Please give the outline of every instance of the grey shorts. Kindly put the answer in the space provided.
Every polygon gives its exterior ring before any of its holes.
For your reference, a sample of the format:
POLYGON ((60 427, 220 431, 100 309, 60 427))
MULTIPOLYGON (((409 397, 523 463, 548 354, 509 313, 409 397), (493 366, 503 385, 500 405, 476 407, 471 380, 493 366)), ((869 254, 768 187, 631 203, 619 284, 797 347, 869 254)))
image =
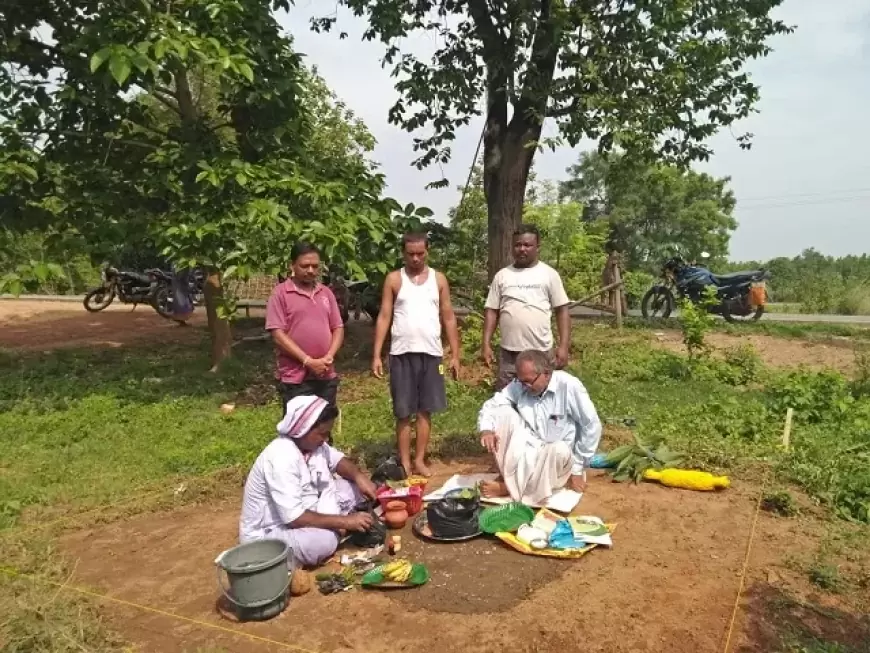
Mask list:
MULTIPOLYGON (((516 351, 512 351, 500 348, 499 352, 498 369, 498 375, 495 386, 496 391, 500 390, 507 386, 516 376, 516 360, 520 352, 516 351)), ((550 350, 550 355, 553 359, 553 350, 550 350)))
POLYGON ((406 419, 418 413, 436 413, 445 410, 447 404, 444 378, 441 358, 421 353, 408 353, 389 357, 390 388, 394 415, 397 419, 406 419))

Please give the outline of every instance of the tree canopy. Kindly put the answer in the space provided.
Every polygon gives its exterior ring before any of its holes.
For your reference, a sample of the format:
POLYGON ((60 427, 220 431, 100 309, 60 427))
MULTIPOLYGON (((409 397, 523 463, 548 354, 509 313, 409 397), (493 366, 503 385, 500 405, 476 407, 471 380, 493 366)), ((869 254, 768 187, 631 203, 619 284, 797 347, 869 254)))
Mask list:
MULTIPOLYGON (((744 68, 748 61, 769 53, 768 38, 789 31, 787 26, 769 15, 783 0, 713 0, 675 1, 559 0, 490 2, 486 0, 341 0, 340 4, 369 21, 363 39, 379 39, 387 46, 383 64, 392 67, 400 97, 389 113, 389 120, 416 134, 426 126, 429 133, 415 138, 418 168, 449 159, 457 130, 477 115, 485 115, 483 184, 488 205, 489 275, 509 261, 510 235, 521 219, 528 176, 546 118, 558 124, 562 140, 573 146, 585 139, 595 139, 601 152, 618 148, 636 158, 653 156, 681 163, 710 156, 707 138, 751 113, 760 93, 744 68), (440 45, 430 61, 403 50, 403 41, 415 33, 427 33, 440 45)), ((335 14, 314 20, 314 29, 329 30, 340 19, 335 14)), ((737 137, 748 148, 748 133, 737 137)))
POLYGON ((0 160, 0 190, 3 225, 79 236, 101 254, 122 242, 152 246, 180 266, 204 265, 211 270, 206 295, 217 361, 228 353, 229 331, 218 312, 224 279, 260 272, 273 273, 283 269, 293 240, 304 237, 321 245, 327 259, 340 262, 355 276, 365 276, 364 261, 377 270, 385 265, 378 253, 388 245, 395 214, 411 219, 428 216, 426 209, 402 210, 394 201, 383 198, 384 180, 367 157, 374 143, 370 133, 332 95, 315 73, 306 69, 272 13, 288 7, 288 1, 244 2, 237 0, 9 0, 0 10, 0 134, 5 148, 0 160))
POLYGON ((656 272, 664 260, 678 250, 690 257, 698 257, 703 250, 711 254, 711 264, 720 265, 727 259, 730 235, 737 225, 733 215, 736 200, 728 187, 728 178, 717 179, 706 174, 663 163, 646 165, 633 163, 625 156, 614 154, 607 156, 596 153, 586 153, 581 155, 578 163, 568 168, 569 178, 560 185, 561 195, 584 205, 584 221, 589 222, 603 221, 609 231, 608 246, 624 253, 631 269, 656 272))

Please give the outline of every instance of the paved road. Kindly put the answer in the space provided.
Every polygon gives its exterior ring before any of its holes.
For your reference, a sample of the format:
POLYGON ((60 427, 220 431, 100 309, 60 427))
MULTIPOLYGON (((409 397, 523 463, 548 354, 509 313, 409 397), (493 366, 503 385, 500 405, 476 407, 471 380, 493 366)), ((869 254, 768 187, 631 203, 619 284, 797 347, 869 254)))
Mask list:
MULTIPOLYGON (((812 315, 808 314, 776 313, 770 312, 764 315, 762 320, 767 321, 804 323, 820 323, 862 325, 870 326, 870 316, 831 315, 823 314, 812 315)), ((9 300, 59 302, 70 302, 81 303, 84 296, 64 296, 22 295, 18 297, 10 295, 0 295, 0 300, 9 300)), ((575 307, 572 311, 572 316, 578 318, 592 318, 605 315, 599 311, 582 307, 575 307)), ((641 317, 640 310, 629 310, 629 317, 641 317)), ((458 306, 456 311, 458 315, 468 314, 466 310, 458 306)), ((673 315, 678 316, 678 310, 673 315)))

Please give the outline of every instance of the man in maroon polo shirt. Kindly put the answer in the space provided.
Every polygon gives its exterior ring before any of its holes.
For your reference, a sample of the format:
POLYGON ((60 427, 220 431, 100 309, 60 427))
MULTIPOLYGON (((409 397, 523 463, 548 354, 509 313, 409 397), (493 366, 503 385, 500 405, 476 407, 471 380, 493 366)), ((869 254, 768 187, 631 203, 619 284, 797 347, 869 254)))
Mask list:
POLYGON ((335 296, 329 288, 321 283, 321 263, 319 250, 308 242, 298 242, 291 249, 291 277, 275 286, 267 305, 266 330, 270 331, 277 350, 277 381, 284 412, 289 399, 302 395, 316 395, 335 405, 339 381, 334 368, 334 358, 343 343, 344 327, 335 296))

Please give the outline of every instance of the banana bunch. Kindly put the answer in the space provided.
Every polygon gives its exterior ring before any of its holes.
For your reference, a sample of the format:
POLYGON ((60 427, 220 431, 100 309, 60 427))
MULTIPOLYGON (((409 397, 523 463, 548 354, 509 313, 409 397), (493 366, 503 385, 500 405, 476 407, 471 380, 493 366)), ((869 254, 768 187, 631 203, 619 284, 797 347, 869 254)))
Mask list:
POLYGON ((385 578, 390 581, 401 583, 405 583, 411 575, 413 564, 407 560, 403 559, 401 560, 393 561, 384 566, 382 571, 385 578))

